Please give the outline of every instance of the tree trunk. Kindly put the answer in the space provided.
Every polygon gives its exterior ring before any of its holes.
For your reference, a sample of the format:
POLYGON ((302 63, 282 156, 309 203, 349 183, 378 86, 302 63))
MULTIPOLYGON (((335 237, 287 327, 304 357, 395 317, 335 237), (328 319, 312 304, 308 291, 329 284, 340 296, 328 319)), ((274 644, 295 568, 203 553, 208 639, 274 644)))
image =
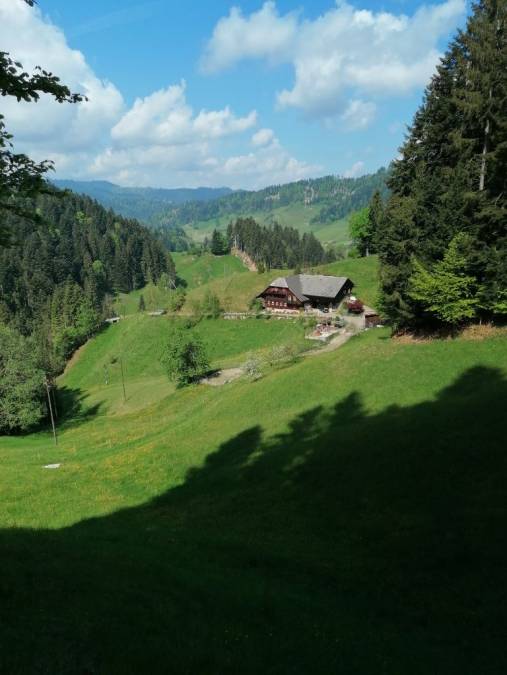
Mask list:
MULTIPOLYGON (((483 191, 485 187, 486 165, 486 161, 488 149, 488 140, 490 129, 490 122, 489 117, 486 122, 484 136, 484 140, 482 154, 481 167, 480 174, 479 191, 483 191)), ((491 99, 492 95, 491 89, 490 88, 489 99, 491 99)))

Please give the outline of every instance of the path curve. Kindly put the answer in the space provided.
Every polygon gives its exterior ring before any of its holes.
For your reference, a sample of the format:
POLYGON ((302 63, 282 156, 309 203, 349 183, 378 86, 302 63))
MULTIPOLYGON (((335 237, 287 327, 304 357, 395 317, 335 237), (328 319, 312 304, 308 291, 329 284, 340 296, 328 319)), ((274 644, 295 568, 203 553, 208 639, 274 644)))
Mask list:
MULTIPOLYGON (((217 371, 213 374, 200 380, 200 384, 206 384, 212 386, 222 386, 236 380, 244 374, 244 368, 240 367, 234 367, 217 371)), ((326 345, 320 348, 314 349, 301 353, 300 356, 304 358, 331 352, 337 349, 347 342, 355 333, 346 331, 335 336, 328 341, 326 345)))

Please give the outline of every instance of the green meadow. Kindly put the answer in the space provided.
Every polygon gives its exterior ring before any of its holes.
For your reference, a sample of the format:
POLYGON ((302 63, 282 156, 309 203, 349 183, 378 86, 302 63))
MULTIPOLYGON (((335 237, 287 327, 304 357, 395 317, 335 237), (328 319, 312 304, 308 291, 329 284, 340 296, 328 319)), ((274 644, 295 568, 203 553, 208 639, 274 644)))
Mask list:
MULTIPOLYGON (((214 256, 210 254, 195 256, 184 253, 172 253, 178 276, 185 284, 186 302, 181 311, 182 315, 190 313, 195 302, 201 302, 208 290, 219 296, 222 307, 227 311, 240 312, 248 310, 253 299, 277 276, 292 274, 294 270, 271 270, 262 274, 250 273, 239 259, 231 255, 223 256, 214 256)), ((350 277, 355 282, 354 293, 369 305, 375 306, 377 300, 378 274, 378 256, 370 256, 369 258, 347 259, 312 268, 308 272, 350 277)), ((116 310, 122 315, 137 314, 140 294, 143 295, 147 310, 169 307, 170 292, 150 284, 144 288, 128 294, 120 294, 115 303, 116 310)))
MULTIPOLYGON (((134 314, 105 329, 78 352, 58 382, 59 442, 55 448, 49 430, 1 439, 0 544, 2 567, 0 578, 0 673, 258 673, 451 674, 504 673, 507 667, 504 645, 507 617, 504 576, 507 559, 505 417, 507 394, 507 336, 501 330, 479 332, 478 338, 415 342, 391 338, 388 329, 373 329, 353 338, 338 350, 265 368, 264 376, 254 383, 245 377, 219 388, 199 385, 177 390, 165 377, 159 359, 170 319, 134 314), (123 401, 121 364, 127 389, 123 401), (60 462, 58 470, 43 466, 60 462)), ((239 365, 252 353, 265 352, 279 344, 304 344, 300 322, 249 319, 202 321, 194 328, 208 345, 213 367, 239 365)), ((361 281, 357 260, 337 263, 336 273, 353 268, 366 298, 374 294, 367 271, 361 281)), ((249 279, 253 289, 259 275, 234 271, 232 280, 249 279)), ((363 263, 375 271, 374 258, 363 263)))
MULTIPOLYGON (((324 224, 312 224, 311 219, 320 213, 321 205, 306 205, 301 202, 295 202, 286 206, 276 207, 269 211, 256 211, 250 214, 260 225, 270 225, 276 221, 281 225, 295 228, 302 234, 306 232, 312 232, 322 243, 337 244, 350 244, 350 235, 348 229, 348 218, 341 219, 324 224)), ((206 236, 209 240, 214 229, 225 230, 229 222, 245 216, 240 214, 233 214, 207 220, 197 221, 186 226, 185 231, 190 238, 197 242, 203 242, 206 236)))

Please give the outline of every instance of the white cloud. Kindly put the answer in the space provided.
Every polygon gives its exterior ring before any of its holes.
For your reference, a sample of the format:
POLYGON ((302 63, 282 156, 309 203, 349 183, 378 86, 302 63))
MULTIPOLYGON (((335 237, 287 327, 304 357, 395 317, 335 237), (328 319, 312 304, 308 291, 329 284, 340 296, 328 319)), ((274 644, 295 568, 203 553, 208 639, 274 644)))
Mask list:
POLYGON ((274 138, 270 144, 257 148, 252 152, 230 156, 222 155, 219 147, 215 153, 211 143, 199 141, 185 145, 153 145, 145 147, 135 147, 121 148, 109 147, 96 157, 88 170, 88 176, 98 178, 105 178, 124 185, 143 186, 155 186, 164 185, 196 187, 201 185, 218 186, 227 185, 233 188, 258 188, 266 185, 297 180, 315 175, 322 171, 322 167, 300 162, 289 154, 274 138), (162 177, 170 177, 168 181, 162 182, 162 177))
POLYGON ((220 19, 216 25, 201 62, 201 66, 204 72, 210 73, 219 71, 232 65, 243 58, 267 58, 275 62, 284 57, 290 50, 296 36, 298 27, 298 19, 297 14, 293 12, 280 17, 276 9, 275 2, 269 1, 264 3, 261 9, 246 18, 238 7, 232 7, 228 17, 220 19))
POLYGON ((377 106, 371 102, 366 102, 356 99, 350 101, 347 107, 340 118, 346 128, 350 130, 356 130, 363 129, 369 126, 375 117, 377 106))
POLYGON ((361 161, 357 161, 346 171, 342 174, 346 178, 355 178, 359 176, 364 175, 365 164, 361 161))
MULTIPOLYGON (((257 113, 253 110, 239 117, 227 106, 218 110, 193 110, 187 100, 185 83, 174 84, 137 100, 126 110, 122 95, 114 85, 97 77, 81 52, 70 48, 62 31, 36 8, 32 8, 20 1, 0 0, 0 44, 30 71, 38 64, 57 74, 73 90, 86 94, 90 101, 76 105, 55 103, 50 97, 44 97, 36 104, 19 103, 4 98, 2 108, 9 130, 14 133, 16 148, 37 159, 53 159, 59 177, 108 179, 123 185, 166 186, 229 185, 233 187, 255 187, 314 175, 318 168, 299 161, 282 147, 271 129, 261 129, 251 137, 243 137, 257 126, 257 113), (242 140, 245 147, 254 149, 243 154, 242 140)), ((105 19, 123 20, 130 17, 122 13, 105 19)), ((264 30, 261 20, 257 30, 264 30)), ((284 28, 278 40, 283 41, 284 28)))
POLYGON ((281 91, 277 97, 279 107, 297 107, 312 116, 326 117, 345 114, 349 105, 359 96, 404 95, 426 84, 434 69, 439 57, 437 46, 440 39, 451 31, 466 11, 465 0, 446 0, 439 4, 422 6, 411 16, 357 9, 345 0, 337 0, 336 6, 313 20, 304 20, 294 13, 280 16, 274 2, 266 2, 261 9, 245 17, 239 9, 233 8, 228 16, 219 20, 209 41, 202 60, 202 68, 208 72, 217 72, 243 59, 258 58, 293 64, 295 78, 292 88, 281 91))
POLYGON ((88 65, 82 53, 69 47, 62 31, 45 19, 38 8, 30 8, 26 3, 9 0, 0 0, 0 42, 3 51, 9 52, 23 64, 24 69, 30 72, 38 65, 57 74, 72 90, 85 94, 90 101, 74 105, 57 103, 48 96, 43 95, 37 104, 19 103, 9 98, 2 100, 2 112, 5 116, 8 128, 22 144, 22 149, 28 148, 35 155, 72 149, 77 150, 88 147, 91 142, 109 132, 111 126, 123 109, 123 98, 117 88, 109 82, 100 80, 88 65))
POLYGON ((192 108, 186 103, 185 90, 186 86, 183 82, 151 94, 143 99, 137 98, 131 109, 120 119, 111 132, 112 139, 119 144, 132 146, 152 144, 167 145, 179 145, 204 140, 216 139, 245 131, 255 126, 257 119, 256 111, 251 111, 247 116, 240 118, 235 117, 228 107, 219 111, 211 111, 201 110, 195 117, 192 108))
POLYGON ((260 147, 268 145, 275 140, 275 135, 272 129, 262 128, 255 133, 252 137, 251 141, 253 146, 260 147))
POLYGON ((295 181, 314 176, 322 172, 322 167, 317 165, 311 165, 293 158, 280 144, 275 138, 272 143, 253 152, 228 158, 224 163, 217 167, 217 173, 223 178, 217 184, 226 184, 232 187, 241 187, 238 183, 238 176, 246 184, 255 189, 271 184, 278 184, 295 181), (265 180, 269 175, 269 181, 265 180))

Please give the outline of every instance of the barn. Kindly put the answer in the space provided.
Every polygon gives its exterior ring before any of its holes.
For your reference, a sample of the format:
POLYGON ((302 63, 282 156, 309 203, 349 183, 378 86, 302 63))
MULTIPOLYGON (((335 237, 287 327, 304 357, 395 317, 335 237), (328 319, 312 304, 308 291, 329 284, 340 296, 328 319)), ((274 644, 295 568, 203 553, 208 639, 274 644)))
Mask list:
POLYGON ((280 309, 323 308, 336 307, 346 295, 350 293, 354 285, 350 278, 324 275, 299 274, 286 277, 280 277, 272 281, 267 288, 257 296, 263 302, 265 309, 280 309))

